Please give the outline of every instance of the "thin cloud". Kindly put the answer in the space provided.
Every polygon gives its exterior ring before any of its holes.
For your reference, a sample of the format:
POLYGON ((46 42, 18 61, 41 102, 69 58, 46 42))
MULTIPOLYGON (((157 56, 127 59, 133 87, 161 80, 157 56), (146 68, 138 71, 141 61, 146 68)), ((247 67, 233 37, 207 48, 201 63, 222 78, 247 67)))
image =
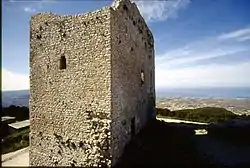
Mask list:
MULTIPOLYGON (((218 35, 213 37, 209 37, 188 43, 182 47, 176 49, 170 50, 165 51, 163 54, 157 55, 156 59, 156 63, 158 62, 159 65, 164 64, 164 62, 168 62, 168 65, 176 65, 176 67, 181 64, 187 64, 198 61, 211 59, 213 58, 224 57, 228 55, 235 54, 245 51, 250 50, 250 49, 247 45, 238 43, 233 39, 231 38, 227 40, 220 40, 218 35)), ((248 37, 247 35, 246 38, 248 37)))
POLYGON ((200 87, 246 87, 250 86, 250 78, 246 77, 250 74, 250 62, 243 63, 239 63, 232 65, 226 65, 216 64, 201 66, 197 66, 178 69, 169 69, 156 66, 156 88, 172 88, 195 87, 193 88, 200 87))
POLYGON ((231 39, 235 39, 239 41, 243 41, 250 40, 250 27, 242 29, 240 29, 235 31, 220 35, 218 38, 218 39, 223 40, 231 39))
MULTIPOLYGON (((22 10, 27 13, 34 13, 39 11, 44 8, 44 6, 45 4, 49 4, 57 2, 56 0, 41 0, 37 1, 31 1, 30 0, 29 5, 25 6, 18 6, 21 7, 22 10)), ((17 1, 16 1, 12 0, 12 3, 19 2, 17 1)))
POLYGON ((2 89, 3 91, 14 90, 24 90, 29 89, 29 75, 25 75, 14 72, 11 71, 4 68, 2 68, 2 89))
POLYGON ((17 0, 3 0, 3 2, 7 2, 12 3, 17 2, 17 0))
POLYGON ((54 3, 58 2, 56 1, 58 0, 39 0, 41 1, 37 2, 36 6, 40 9, 42 9, 43 8, 45 4, 54 3))
POLYGON ((181 9, 183 9, 189 5, 190 1, 191 0, 174 0, 160 1, 154 0, 156 1, 147 1, 137 0, 139 1, 134 1, 137 5, 141 13, 146 20, 147 21, 161 21, 166 20, 170 18, 176 18, 178 13, 181 9))
MULTIPOLYGON (((239 43, 232 38, 228 38, 228 40, 221 40, 217 38, 220 36, 214 36, 187 44, 182 47, 175 49, 166 51, 162 54, 156 56, 156 87, 200 87, 223 86, 250 86, 250 78, 248 78, 250 71, 250 59, 243 60, 246 62, 240 61, 230 62, 230 58, 241 55, 250 51, 250 48, 244 44, 239 43), (220 59, 221 63, 218 62, 220 59)), ((229 36, 233 38, 233 35, 229 36)))
POLYGON ((7 8, 11 7, 16 6, 16 4, 17 0, 3 0, 3 1, 2 5, 3 3, 4 8, 7 8))
POLYGON ((238 38, 238 41, 242 42, 245 41, 250 40, 250 35, 248 36, 246 36, 238 38))
POLYGON ((173 67, 177 67, 181 65, 186 65, 200 61, 212 59, 214 58, 225 57, 229 55, 248 50, 245 48, 234 48, 222 49, 218 48, 220 49, 216 49, 209 51, 199 51, 197 48, 197 51, 187 52, 185 55, 185 52, 180 51, 179 54, 176 51, 175 55, 181 56, 183 57, 178 57, 174 59, 173 57, 169 58, 168 57, 164 57, 157 59, 156 57, 156 61, 158 66, 173 67), (167 65, 165 65, 165 62, 167 62, 167 65))
POLYGON ((34 8, 30 7, 24 7, 23 10, 28 13, 32 13, 38 11, 34 8))

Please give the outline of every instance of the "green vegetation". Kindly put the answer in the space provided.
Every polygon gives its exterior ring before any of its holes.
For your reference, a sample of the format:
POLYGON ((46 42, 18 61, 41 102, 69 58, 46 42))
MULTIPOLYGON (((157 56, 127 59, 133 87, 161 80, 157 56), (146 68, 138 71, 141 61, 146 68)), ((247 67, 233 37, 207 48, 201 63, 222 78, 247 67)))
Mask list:
POLYGON ((29 119, 29 109, 28 107, 24 107, 23 105, 23 107, 11 105, 12 106, 6 107, 2 107, 2 116, 8 116, 15 117, 17 121, 21 121, 24 120, 29 119))
POLYGON ((0 129, 2 137, 2 138, 6 138, 5 137, 10 135, 12 133, 10 133, 8 128, 9 128, 8 124, 11 123, 12 123, 29 119, 29 108, 27 107, 23 107, 11 105, 12 106, 6 107, 2 107, 2 116, 8 116, 15 117, 15 119, 13 120, 6 121, 2 122, 0 129))
POLYGON ((157 108, 157 115, 160 117, 167 117, 171 118, 187 120, 192 121, 201 122, 214 123, 226 121, 233 119, 250 118, 249 116, 239 116, 223 108, 213 107, 202 107, 204 108, 189 109, 185 109, 181 110, 171 111, 168 109, 157 108))
POLYGON ((2 151, 2 155, 3 154, 15 151, 25 147, 29 146, 29 129, 24 129, 26 130, 23 130, 19 132, 14 132, 14 133, 10 135, 5 138, 4 139, 1 144, 2 151))
POLYGON ((22 148, 29 146, 29 128, 21 130, 18 130, 14 132, 10 132, 8 124, 14 122, 22 121, 25 120, 29 119, 29 108, 27 107, 21 107, 12 105, 8 107, 2 107, 2 116, 8 116, 15 117, 15 119, 10 121, 3 121, 0 128, 2 137, 1 141, 2 154, 3 154, 15 151, 22 148))

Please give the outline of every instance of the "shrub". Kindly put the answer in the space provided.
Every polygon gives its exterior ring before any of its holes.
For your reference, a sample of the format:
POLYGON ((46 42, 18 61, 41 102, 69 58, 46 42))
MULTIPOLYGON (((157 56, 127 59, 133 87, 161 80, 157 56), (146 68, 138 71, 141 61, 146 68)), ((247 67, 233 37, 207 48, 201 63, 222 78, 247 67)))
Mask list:
POLYGON ((26 129, 19 132, 16 132, 6 137, 4 140, 1 144, 2 150, 2 154, 3 154, 15 151, 22 148, 27 147, 29 144, 29 129, 26 129))
MULTIPOLYGON (((208 122, 210 123, 228 121, 226 120, 234 119, 238 116, 230 111, 227 110, 223 108, 213 107, 202 107, 204 108, 189 109, 185 109, 181 110, 171 111, 168 109, 163 109, 157 108, 157 114, 162 116, 171 117, 179 119, 189 120, 193 121, 204 122, 208 122)), ((244 116, 245 118, 249 116, 244 116)))

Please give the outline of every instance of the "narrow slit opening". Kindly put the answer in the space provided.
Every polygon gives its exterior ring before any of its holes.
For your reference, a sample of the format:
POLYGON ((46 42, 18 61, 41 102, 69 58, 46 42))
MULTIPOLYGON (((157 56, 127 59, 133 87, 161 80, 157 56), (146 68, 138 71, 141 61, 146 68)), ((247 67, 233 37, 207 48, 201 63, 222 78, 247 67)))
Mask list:
POLYGON ((66 60, 65 56, 61 56, 60 61, 60 69, 66 69, 66 60))

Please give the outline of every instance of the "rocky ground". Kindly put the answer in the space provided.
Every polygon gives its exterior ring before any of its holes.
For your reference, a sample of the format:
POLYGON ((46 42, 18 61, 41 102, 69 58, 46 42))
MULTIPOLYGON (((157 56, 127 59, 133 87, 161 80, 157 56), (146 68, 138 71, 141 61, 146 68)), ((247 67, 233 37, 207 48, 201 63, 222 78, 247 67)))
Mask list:
POLYGON ((225 99, 207 98, 160 98, 156 100, 156 106, 159 108, 167 108, 171 110, 190 109, 198 108, 203 107, 219 107, 224 108, 236 114, 245 114, 250 115, 250 99, 225 99))

